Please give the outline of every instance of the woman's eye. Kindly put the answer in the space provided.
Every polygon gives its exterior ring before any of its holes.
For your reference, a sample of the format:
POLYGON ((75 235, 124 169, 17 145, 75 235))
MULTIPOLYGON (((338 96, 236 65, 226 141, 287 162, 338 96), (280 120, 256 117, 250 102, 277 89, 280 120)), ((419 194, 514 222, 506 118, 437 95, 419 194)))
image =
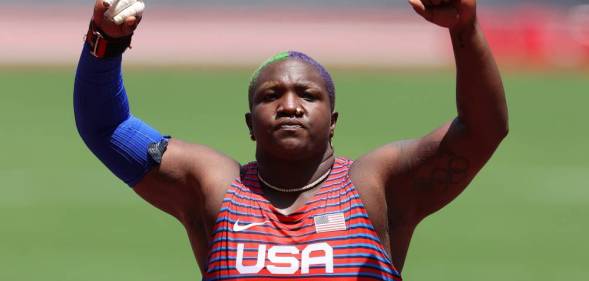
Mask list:
POLYGON ((312 93, 308 92, 304 92, 302 96, 305 100, 311 101, 315 100, 315 96, 312 93))
POLYGON ((276 99, 278 95, 275 92, 271 91, 272 92, 268 92, 264 94, 264 101, 272 101, 276 99))

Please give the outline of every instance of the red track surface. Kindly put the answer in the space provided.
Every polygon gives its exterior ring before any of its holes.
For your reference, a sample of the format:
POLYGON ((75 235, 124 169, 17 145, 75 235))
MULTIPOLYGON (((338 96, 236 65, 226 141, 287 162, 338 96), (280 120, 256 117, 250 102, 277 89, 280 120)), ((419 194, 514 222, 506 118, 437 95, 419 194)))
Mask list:
MULTIPOLYGON (((173 9, 158 7, 148 7, 144 19, 133 41, 133 49, 129 51, 126 60, 131 63, 160 64, 255 65, 275 53, 285 50, 297 50, 305 52, 326 64, 391 66, 404 65, 446 65, 452 61, 447 31, 424 22, 409 9, 396 11, 358 10, 329 11, 287 10, 273 11, 235 10, 198 10, 194 8, 173 9)), ((492 47, 500 59, 518 63, 551 65, 556 64, 582 65, 589 62, 589 35, 577 22, 574 26, 566 13, 546 10, 522 9, 517 11, 484 11, 481 20, 492 47)), ((0 7, 0 64, 74 64, 78 56, 92 8, 65 8, 61 6, 47 6, 35 8, 15 7, 0 7)))

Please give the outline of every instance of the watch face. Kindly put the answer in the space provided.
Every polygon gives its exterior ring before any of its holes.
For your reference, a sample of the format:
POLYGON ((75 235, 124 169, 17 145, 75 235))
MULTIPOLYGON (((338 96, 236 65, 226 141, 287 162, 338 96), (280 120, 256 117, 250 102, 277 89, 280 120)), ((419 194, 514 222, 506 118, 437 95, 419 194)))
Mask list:
POLYGON ((150 143, 148 147, 148 153, 152 159, 152 160, 158 164, 161 164, 162 156, 163 158, 163 153, 167 150, 168 140, 169 139, 165 138, 158 142, 150 143))

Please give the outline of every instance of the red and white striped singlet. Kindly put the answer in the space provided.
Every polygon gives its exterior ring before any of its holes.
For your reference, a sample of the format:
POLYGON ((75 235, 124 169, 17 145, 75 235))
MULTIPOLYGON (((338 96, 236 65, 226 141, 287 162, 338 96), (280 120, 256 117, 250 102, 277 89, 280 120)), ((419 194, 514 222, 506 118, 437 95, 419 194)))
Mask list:
POLYGON ((240 179, 236 179, 228 189, 214 227, 206 271, 202 276, 208 281, 245 279, 254 280, 285 280, 304 279, 309 281, 318 280, 401 280, 400 274, 395 268, 383 247, 369 219, 358 193, 352 183, 349 174, 349 169, 352 162, 343 158, 337 158, 328 177, 313 197, 305 205, 289 216, 285 216, 278 212, 264 196, 257 175, 257 166, 255 162, 245 165, 242 170, 240 179))

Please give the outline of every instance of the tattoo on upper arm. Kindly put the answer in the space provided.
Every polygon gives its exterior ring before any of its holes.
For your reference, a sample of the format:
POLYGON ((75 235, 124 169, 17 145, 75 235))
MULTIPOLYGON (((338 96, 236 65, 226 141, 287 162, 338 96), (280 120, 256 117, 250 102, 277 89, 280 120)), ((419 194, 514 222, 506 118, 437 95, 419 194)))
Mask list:
POLYGON ((462 183, 468 176, 468 170, 470 166, 469 160, 455 153, 440 148, 440 151, 433 153, 421 163, 427 165, 424 170, 418 171, 413 180, 412 184, 415 189, 421 191, 446 191, 453 185, 462 183))

